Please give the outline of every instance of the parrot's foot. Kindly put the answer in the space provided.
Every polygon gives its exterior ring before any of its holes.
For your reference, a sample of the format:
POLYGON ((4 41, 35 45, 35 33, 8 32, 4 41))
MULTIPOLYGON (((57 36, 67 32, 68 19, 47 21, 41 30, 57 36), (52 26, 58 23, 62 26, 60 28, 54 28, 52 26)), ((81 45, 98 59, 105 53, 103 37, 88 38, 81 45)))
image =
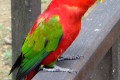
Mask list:
POLYGON ((80 55, 82 56, 78 56, 66 57, 60 57, 56 60, 59 62, 59 61, 70 60, 76 60, 82 58, 80 57, 84 58, 84 56, 80 55))
POLYGON ((56 65, 52 68, 44 68, 44 67, 39 70, 41 70, 47 72, 67 72, 72 73, 72 72, 76 73, 78 72, 68 68, 62 68, 56 65))

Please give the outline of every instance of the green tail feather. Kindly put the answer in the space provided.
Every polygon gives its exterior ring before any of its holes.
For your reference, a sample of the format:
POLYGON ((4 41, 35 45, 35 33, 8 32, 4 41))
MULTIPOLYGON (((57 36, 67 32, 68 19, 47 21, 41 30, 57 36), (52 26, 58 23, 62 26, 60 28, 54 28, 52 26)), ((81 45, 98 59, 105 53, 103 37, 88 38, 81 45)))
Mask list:
MULTIPOLYGON (((37 55, 39 56, 36 56, 30 60, 26 59, 23 60, 24 65, 23 63, 21 67, 20 67, 16 77, 16 80, 20 80, 24 77, 29 73, 30 73, 30 71, 34 69, 37 65, 39 65, 41 61, 42 61, 41 56, 37 55)), ((44 52, 43 55, 44 57, 48 55, 49 53, 48 52, 44 52)))

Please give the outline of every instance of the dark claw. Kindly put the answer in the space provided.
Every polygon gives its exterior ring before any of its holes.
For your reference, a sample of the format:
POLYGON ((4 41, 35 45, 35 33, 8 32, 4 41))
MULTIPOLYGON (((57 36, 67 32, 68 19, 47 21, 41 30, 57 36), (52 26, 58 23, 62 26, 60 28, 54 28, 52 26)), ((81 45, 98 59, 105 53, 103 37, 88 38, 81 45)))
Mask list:
POLYGON ((76 55, 78 56, 68 57, 62 57, 58 58, 57 62, 58 60, 58 62, 66 60, 73 60, 80 59, 82 57, 84 58, 84 56, 83 56, 76 55))

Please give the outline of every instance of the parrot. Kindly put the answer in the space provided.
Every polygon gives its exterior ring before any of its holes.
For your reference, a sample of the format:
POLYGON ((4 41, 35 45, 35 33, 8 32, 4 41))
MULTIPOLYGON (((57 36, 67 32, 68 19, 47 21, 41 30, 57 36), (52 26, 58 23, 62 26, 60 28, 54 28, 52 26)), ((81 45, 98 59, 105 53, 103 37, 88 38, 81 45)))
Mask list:
MULTIPOLYGON (((23 44, 20 56, 17 59, 15 63, 12 67, 10 71, 10 75, 17 67, 18 69, 18 71, 16 75, 16 80, 20 80, 24 78, 24 80, 31 80, 40 69, 38 68, 43 67, 43 71, 50 71, 49 68, 52 71, 56 71, 56 69, 52 70, 52 68, 55 68, 55 64, 57 61, 57 59, 61 57, 61 56, 73 42, 75 40, 79 33, 81 29, 81 21, 82 17, 88 9, 88 8, 94 4, 97 0, 52 0, 51 2, 45 11, 41 14, 40 14, 30 30, 23 44)), ((70 71, 70 69, 64 69, 58 68, 62 70, 61 71, 72 72, 72 70, 70 71)), ((103 0, 101 0, 102 3, 103 0)))

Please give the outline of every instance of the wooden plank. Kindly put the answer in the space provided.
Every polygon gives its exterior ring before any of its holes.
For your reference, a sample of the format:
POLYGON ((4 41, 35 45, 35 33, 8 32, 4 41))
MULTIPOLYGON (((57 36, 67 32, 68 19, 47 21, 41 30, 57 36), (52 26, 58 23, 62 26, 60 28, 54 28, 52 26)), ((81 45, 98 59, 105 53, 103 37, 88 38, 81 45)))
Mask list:
POLYGON ((112 48, 110 48, 110 49, 104 57, 93 71, 92 74, 88 80, 112 80, 112 48))
MULTIPOLYGON (((12 14, 12 42, 13 40, 12 45, 12 50, 13 52, 12 57, 13 63, 14 63, 17 57, 20 53, 22 44, 25 38, 25 34, 26 36, 28 32, 31 27, 32 27, 33 23, 40 13, 41 6, 39 5, 41 4, 40 0, 35 0, 37 1, 31 0, 11 0, 11 6, 12 12, 11 10, 12 14)), ((13 75, 13 80, 15 80, 15 76, 16 72, 14 72, 13 75)))
POLYGON ((40 71, 33 79, 34 80, 70 80, 84 80, 88 78, 93 70, 101 60, 110 48, 114 43, 120 34, 120 28, 119 26, 115 26, 116 23, 120 23, 120 4, 119 6, 120 0, 115 0, 117 1, 111 0, 104 0, 104 2, 96 7, 91 13, 82 23, 82 29, 79 35, 75 41, 70 47, 63 55, 64 56, 68 56, 83 55, 84 57, 79 60, 71 61, 65 61, 57 63, 57 65, 62 66, 60 67, 65 67, 74 69, 74 70, 78 71, 78 74, 62 72, 52 72, 54 73, 48 72, 44 72, 40 71))
MULTIPOLYGON (((113 71, 112 75, 113 73, 113 80, 120 80, 120 36, 119 38, 116 42, 112 47, 112 64, 113 68, 112 73, 113 71)), ((120 25, 119 24, 119 26, 120 26, 120 25)))

